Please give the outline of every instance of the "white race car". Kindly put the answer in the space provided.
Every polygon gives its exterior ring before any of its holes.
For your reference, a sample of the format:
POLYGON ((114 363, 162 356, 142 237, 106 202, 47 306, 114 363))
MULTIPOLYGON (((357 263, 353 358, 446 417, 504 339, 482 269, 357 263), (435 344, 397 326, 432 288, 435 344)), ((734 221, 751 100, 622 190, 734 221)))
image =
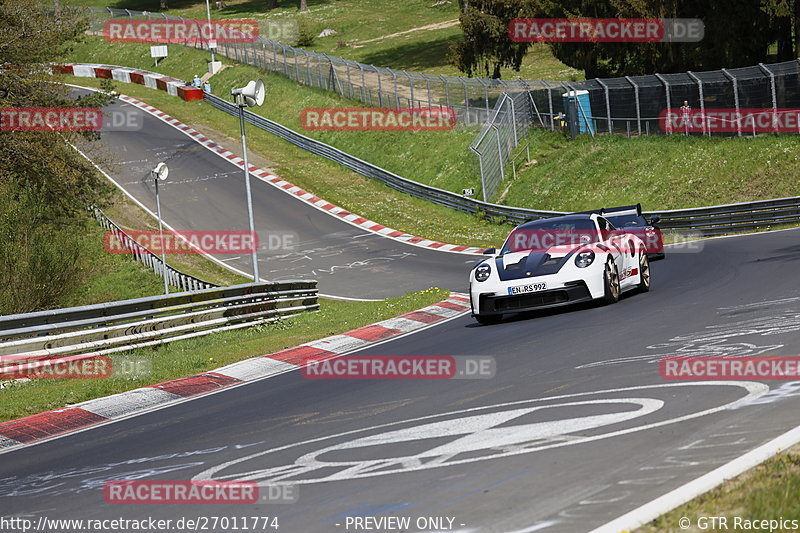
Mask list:
POLYGON ((635 234, 614 228, 603 216, 596 214, 574 214, 525 223, 512 231, 499 253, 492 247, 483 253, 491 256, 474 267, 470 274, 470 295, 472 314, 480 324, 498 323, 504 314, 601 299, 609 303, 617 302, 623 292, 637 289, 645 293, 650 287, 650 269, 645 243, 635 234))

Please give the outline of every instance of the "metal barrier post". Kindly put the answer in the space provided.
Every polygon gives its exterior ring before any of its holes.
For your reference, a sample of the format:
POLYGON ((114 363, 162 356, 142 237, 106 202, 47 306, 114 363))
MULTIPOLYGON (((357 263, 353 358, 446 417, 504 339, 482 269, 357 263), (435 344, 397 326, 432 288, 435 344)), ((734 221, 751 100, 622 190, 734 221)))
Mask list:
POLYGON ((548 97, 549 108, 550 122, 550 127, 553 132, 555 130, 554 113, 551 87, 547 81, 541 80, 546 89, 548 97))
MULTIPOLYGON (((669 112, 671 109, 670 88, 669 84, 666 79, 661 76, 660 74, 656 73, 655 76, 657 78, 662 82, 665 88, 666 102, 666 108, 665 112, 669 112)), ((667 133, 672 134, 671 120, 665 120, 666 124, 667 133)))
POLYGON ((763 70, 767 72, 770 78, 771 86, 771 92, 773 107, 773 128, 775 132, 778 132, 777 105, 776 87, 775 76, 773 72, 762 63, 759 63, 759 67, 763 70))
POLYGON ((630 76, 625 76, 626 80, 634 87, 636 107, 637 125, 638 130, 638 134, 640 137, 642 133, 641 126, 641 115, 640 108, 639 89, 637 84, 633 80, 630 76))
POLYGON ((601 86, 604 90, 608 123, 608 129, 609 133, 613 133, 610 105, 609 89, 608 86, 599 79, 595 79, 601 86))
POLYGON ((730 79, 732 84, 734 94, 734 98, 737 120, 737 128, 738 136, 742 136, 741 114, 740 109, 738 86, 738 80, 728 70, 723 68, 721 71, 724 75, 730 79))
MULTIPOLYGON (((701 80, 691 71, 687 71, 687 73, 691 78, 697 82, 699 91, 699 102, 701 111, 702 123, 702 134, 705 135, 707 130, 707 121, 705 116, 704 97, 703 85, 701 80)), ((711 136, 711 132, 709 130, 709 136, 711 136)))

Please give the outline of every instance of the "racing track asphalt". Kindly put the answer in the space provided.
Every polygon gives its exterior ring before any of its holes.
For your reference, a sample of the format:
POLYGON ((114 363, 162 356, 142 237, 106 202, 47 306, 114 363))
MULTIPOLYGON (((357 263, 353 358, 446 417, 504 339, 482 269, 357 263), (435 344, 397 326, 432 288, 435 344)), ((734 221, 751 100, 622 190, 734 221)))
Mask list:
POLYGON ((653 266, 653 288, 651 293, 630 295, 614 306, 589 306, 508 318, 497 326, 478 327, 468 316, 359 352, 374 355, 490 355, 496 357, 497 375, 486 380, 309 380, 296 371, 0 455, 0 500, 4 515, 58 518, 245 516, 279 516, 281 533, 345 532, 344 516, 454 517, 453 530, 486 532, 586 532, 707 472, 797 425, 800 389, 780 382, 731 384, 665 382, 659 375, 656 360, 665 354, 796 355, 800 346, 799 230, 707 241, 701 253, 674 254, 653 266), (298 503, 226 506, 168 505, 129 506, 104 504, 101 486, 108 479, 245 479, 243 472, 257 472, 252 479, 276 482, 276 466, 312 465, 310 470, 284 482, 301 480, 298 503), (376 437, 380 433, 454 419, 458 422, 376 437), (750 392, 757 400, 730 408, 750 392), (318 451, 348 442, 352 443, 324 451, 314 463, 318 451), (372 441, 351 442, 369 435, 372 441))
MULTIPOLYGON (((473 256, 437 251, 409 245, 361 229, 315 208, 267 183, 251 177, 256 232, 260 236, 259 266, 261 278, 272 280, 293 279, 318 279, 320 293, 345 297, 374 299, 390 297, 435 286, 464 292, 468 273, 479 258, 473 256), (293 250, 269 249, 270 235, 289 234, 293 250)), ((211 152, 177 129, 127 103, 118 101, 107 108, 114 111, 131 112, 142 117, 142 129, 130 131, 102 131, 101 142, 108 148, 115 165, 100 165, 125 190, 154 213, 156 209, 154 184, 148 173, 159 162, 166 162, 170 170, 169 179, 159 186, 163 219, 176 230, 245 230, 249 227, 243 171, 232 163, 211 152)), ((250 254, 239 256, 221 255, 217 258, 242 271, 253 274, 250 254)), ((74 94, 86 94, 86 90, 74 89, 74 94)))

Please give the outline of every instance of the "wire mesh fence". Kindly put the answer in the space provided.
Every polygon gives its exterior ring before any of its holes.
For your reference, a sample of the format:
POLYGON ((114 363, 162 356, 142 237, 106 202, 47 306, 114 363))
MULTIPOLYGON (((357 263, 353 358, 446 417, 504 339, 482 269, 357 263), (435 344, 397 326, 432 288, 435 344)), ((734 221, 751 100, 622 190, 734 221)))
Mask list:
MULTIPOLYGON (((800 133, 800 114, 793 110, 800 108, 800 60, 716 71, 591 79, 586 81, 502 80, 425 74, 384 68, 297 48, 260 37, 252 43, 219 43, 216 52, 236 61, 281 74, 304 85, 328 90, 371 106, 400 107, 448 107, 455 111, 459 124, 482 126, 470 148, 477 156, 484 202, 494 198, 506 174, 505 168, 515 149, 533 127, 557 129, 565 123, 567 93, 574 94, 578 104, 578 119, 583 125, 581 131, 592 135, 610 133, 631 136, 691 133, 664 118, 666 110, 689 109, 703 117, 712 110, 727 109, 737 112, 726 128, 703 128, 692 133, 704 135, 756 135, 760 130, 746 120, 748 110, 761 109, 773 110, 774 131, 779 131, 776 117, 793 112, 797 117, 797 133, 800 133)), ((120 18, 156 20, 186 20, 181 17, 122 9, 90 7, 89 12, 92 31, 99 32, 107 20, 120 18)), ((190 46, 209 49, 206 42, 185 42, 190 46)))

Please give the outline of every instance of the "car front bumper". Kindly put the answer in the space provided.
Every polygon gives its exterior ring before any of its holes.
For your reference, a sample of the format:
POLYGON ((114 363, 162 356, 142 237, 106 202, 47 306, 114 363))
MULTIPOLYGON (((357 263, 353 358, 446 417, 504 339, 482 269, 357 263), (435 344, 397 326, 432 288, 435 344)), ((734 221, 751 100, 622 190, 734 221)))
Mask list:
MULTIPOLYGON (((496 315, 528 311, 545 308, 556 307, 593 300, 592 296, 585 282, 581 280, 567 283, 561 288, 516 295, 496 295, 492 293, 478 294, 477 307, 480 315, 496 315)), ((473 315, 475 307, 473 301, 473 315)))

